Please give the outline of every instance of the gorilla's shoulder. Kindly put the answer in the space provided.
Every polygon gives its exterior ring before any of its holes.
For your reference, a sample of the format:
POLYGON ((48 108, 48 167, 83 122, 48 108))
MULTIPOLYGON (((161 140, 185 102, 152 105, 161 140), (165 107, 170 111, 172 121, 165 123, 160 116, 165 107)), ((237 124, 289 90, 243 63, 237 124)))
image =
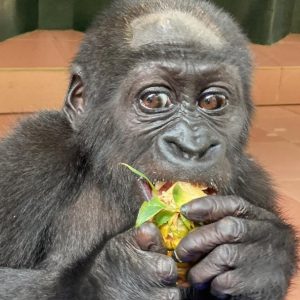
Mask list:
POLYGON ((74 149, 74 145, 73 130, 63 112, 57 111, 44 111, 28 117, 19 122, 9 135, 2 140, 0 144, 0 160, 2 163, 6 160, 12 161, 15 159, 21 159, 27 161, 33 161, 39 159, 40 161, 45 160, 46 156, 55 156, 58 161, 60 156, 62 158, 67 154, 69 149, 74 149))
POLYGON ((270 211, 274 212, 278 211, 276 202, 277 196, 275 189, 273 188, 274 184, 270 176, 257 160, 248 153, 242 156, 239 162, 235 179, 235 188, 236 194, 240 196, 251 203, 264 208, 270 211))
POLYGON ((67 134, 72 132, 72 129, 64 113, 60 111, 43 111, 32 115, 24 119, 20 122, 16 128, 16 134, 24 133, 34 135, 41 133, 46 134, 46 133, 51 134, 51 133, 58 134, 56 133, 64 134, 65 131, 67 134))
POLYGON ((65 139, 71 136, 72 132, 72 129, 66 117, 62 112, 58 111, 44 111, 32 115, 28 117, 21 120, 15 127, 8 136, 3 139, 0 145, 6 147, 11 144, 13 144, 16 146, 20 143, 32 144, 33 143, 41 144, 46 143, 47 145, 52 142, 56 143, 59 140, 65 139))

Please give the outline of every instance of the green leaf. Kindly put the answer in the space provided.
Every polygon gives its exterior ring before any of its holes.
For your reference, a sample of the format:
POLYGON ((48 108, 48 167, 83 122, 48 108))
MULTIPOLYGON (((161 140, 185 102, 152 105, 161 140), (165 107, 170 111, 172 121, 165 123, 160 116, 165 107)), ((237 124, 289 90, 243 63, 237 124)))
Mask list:
POLYGON ((180 216, 180 217, 183 223, 189 231, 193 229, 195 227, 193 222, 184 217, 181 213, 180 216))
POLYGON ((126 167, 135 174, 140 177, 141 177, 147 181, 152 190, 152 191, 156 191, 156 190, 153 184, 148 177, 139 171, 127 164, 123 163, 120 164, 126 167))
POLYGON ((165 224, 168 223, 171 218, 174 214, 175 213, 167 210, 163 210, 157 214, 154 218, 154 223, 159 227, 160 227, 165 224))
POLYGON ((181 207, 184 203, 183 199, 184 195, 184 193, 183 189, 178 185, 180 184, 176 184, 173 189, 173 198, 177 206, 177 207, 181 207))
POLYGON ((166 204, 160 200, 160 198, 156 196, 152 196, 154 197, 149 201, 147 201, 153 205, 159 205, 163 207, 163 208, 167 208, 167 204, 166 204))
POLYGON ((136 227, 138 227, 150 220, 161 211, 165 208, 166 208, 166 206, 158 197, 154 197, 149 201, 145 201, 140 208, 136 223, 136 227))

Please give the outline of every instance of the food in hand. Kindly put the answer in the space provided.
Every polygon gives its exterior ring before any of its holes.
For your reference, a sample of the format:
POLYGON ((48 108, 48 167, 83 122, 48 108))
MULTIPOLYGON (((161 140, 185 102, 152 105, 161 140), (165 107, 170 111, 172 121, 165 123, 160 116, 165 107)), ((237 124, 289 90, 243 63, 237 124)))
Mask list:
MULTIPOLYGON (((141 226, 144 222, 150 221, 157 225, 162 235, 165 247, 168 251, 168 255, 172 256, 174 251, 183 237, 184 238, 195 226, 199 226, 202 224, 196 224, 183 216, 180 211, 181 206, 191 201, 191 200, 203 197, 208 194, 208 190, 206 186, 199 184, 195 184, 181 181, 175 182, 160 182, 158 181, 154 184, 142 173, 128 165, 124 164, 127 167, 134 173, 145 180, 151 189, 152 197, 150 200, 144 201, 140 209, 136 222, 137 227, 141 226)), ((178 286, 187 287, 186 275, 191 265, 188 263, 177 263, 178 271, 178 286)))

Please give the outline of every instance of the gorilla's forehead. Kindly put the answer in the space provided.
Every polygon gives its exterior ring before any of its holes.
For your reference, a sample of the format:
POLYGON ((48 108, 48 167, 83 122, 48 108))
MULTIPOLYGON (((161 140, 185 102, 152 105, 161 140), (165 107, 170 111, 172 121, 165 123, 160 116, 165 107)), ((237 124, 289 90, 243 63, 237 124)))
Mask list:
POLYGON ((217 27, 206 19, 201 20, 190 14, 177 11, 167 11, 169 12, 152 13, 135 19, 130 25, 130 45, 134 48, 149 44, 185 43, 192 42, 200 43, 206 46, 216 49, 222 48, 225 42, 220 33, 217 27))

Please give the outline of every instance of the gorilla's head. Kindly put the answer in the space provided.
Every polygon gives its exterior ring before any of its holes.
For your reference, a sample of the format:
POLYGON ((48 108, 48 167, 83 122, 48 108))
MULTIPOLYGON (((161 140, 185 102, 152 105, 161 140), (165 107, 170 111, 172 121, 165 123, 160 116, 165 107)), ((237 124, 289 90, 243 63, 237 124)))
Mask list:
POLYGON ((73 65, 71 85, 66 100, 65 111, 80 141, 82 150, 88 152, 94 175, 101 180, 125 180, 129 173, 120 170, 119 163, 124 162, 132 165, 146 174, 154 180, 201 182, 224 193, 231 188, 235 171, 239 166, 247 139, 252 110, 250 95, 251 59, 247 46, 247 41, 237 26, 227 14, 205 1, 185 0, 187 1, 157 0, 133 1, 118 1, 107 11, 97 19, 88 31, 73 65))

